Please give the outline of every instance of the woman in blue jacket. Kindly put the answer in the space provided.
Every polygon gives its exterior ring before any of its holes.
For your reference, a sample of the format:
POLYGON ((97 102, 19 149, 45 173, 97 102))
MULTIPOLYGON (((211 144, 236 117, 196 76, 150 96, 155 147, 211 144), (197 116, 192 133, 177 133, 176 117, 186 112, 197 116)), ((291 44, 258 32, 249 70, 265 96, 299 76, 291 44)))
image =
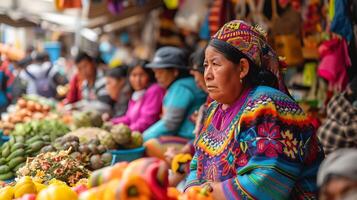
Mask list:
POLYGON ((206 101, 206 96, 205 92, 198 88, 193 77, 189 75, 189 69, 187 66, 187 54, 182 50, 175 47, 161 47, 155 54, 153 61, 146 66, 153 69, 158 83, 163 87, 167 89, 163 102, 163 113, 161 119, 144 132, 143 135, 148 155, 164 158, 163 154, 166 150, 168 146, 182 146, 194 138, 193 130, 195 125, 193 120, 189 117, 206 101))

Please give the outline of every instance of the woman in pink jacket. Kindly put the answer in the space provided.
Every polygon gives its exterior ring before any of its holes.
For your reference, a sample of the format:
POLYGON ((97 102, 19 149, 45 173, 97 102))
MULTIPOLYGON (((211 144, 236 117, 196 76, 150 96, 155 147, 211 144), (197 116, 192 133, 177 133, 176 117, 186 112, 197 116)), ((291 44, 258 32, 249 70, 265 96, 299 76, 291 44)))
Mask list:
POLYGON ((165 90, 159 86, 156 82, 154 74, 152 70, 145 67, 148 61, 140 61, 132 66, 134 67, 129 68, 129 80, 130 84, 134 91, 132 95, 128 105, 128 109, 125 115, 121 117, 112 119, 112 124, 118 124, 122 123, 128 125, 132 131, 137 131, 142 132, 144 131, 153 124, 160 119, 161 110, 162 106, 162 102, 165 92, 165 90))

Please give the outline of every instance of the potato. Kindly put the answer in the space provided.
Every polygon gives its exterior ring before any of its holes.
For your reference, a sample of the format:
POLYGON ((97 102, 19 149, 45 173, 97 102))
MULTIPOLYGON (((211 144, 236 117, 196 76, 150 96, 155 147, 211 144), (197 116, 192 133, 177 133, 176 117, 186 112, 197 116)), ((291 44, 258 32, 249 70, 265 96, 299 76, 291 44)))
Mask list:
POLYGON ((49 112, 51 109, 51 107, 47 105, 43 105, 42 108, 43 111, 45 112, 49 112))
POLYGON ((39 104, 35 104, 35 110, 39 112, 42 112, 42 106, 39 104))
POLYGON ((36 106, 35 102, 31 101, 29 101, 28 100, 27 105, 28 110, 33 111, 35 111, 36 110, 36 106))
POLYGON ((27 106, 27 102, 23 99, 19 99, 17 103, 17 106, 18 104, 21 108, 25 108, 27 106))

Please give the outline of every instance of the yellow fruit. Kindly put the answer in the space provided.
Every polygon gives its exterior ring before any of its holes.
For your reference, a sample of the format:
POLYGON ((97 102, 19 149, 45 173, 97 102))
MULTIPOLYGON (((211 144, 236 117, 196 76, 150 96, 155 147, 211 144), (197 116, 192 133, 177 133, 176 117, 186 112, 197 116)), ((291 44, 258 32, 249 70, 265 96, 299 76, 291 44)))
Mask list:
POLYGON ((117 198, 115 198, 116 192, 116 190, 121 181, 119 180, 113 180, 105 184, 105 186, 103 185, 105 189, 104 190, 103 199, 108 200, 113 200, 117 198))
POLYGON ((97 197, 98 189, 99 188, 93 188, 80 194, 79 199, 80 200, 98 200, 99 198, 97 197))
POLYGON ((14 195, 14 190, 11 186, 7 186, 5 187, 0 189, 0 199, 3 200, 12 200, 14 195))
POLYGON ((18 181, 14 187, 14 196, 15 198, 19 198, 26 194, 36 194, 37 192, 36 187, 31 178, 27 176, 25 176, 18 181))
POLYGON ((37 193, 46 188, 47 188, 47 186, 43 184, 36 182, 34 182, 36 189, 37 193))
POLYGON ((63 184, 59 183, 54 183, 44 189, 37 195, 36 200, 77 200, 78 198, 77 194, 69 187, 63 184))

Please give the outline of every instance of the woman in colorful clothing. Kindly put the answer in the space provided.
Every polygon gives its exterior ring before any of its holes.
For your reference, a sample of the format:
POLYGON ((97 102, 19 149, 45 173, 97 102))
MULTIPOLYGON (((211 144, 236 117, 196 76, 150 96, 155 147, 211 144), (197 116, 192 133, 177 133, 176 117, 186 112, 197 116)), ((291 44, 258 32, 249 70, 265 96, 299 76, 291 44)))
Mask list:
POLYGON ((268 44, 260 29, 251 26, 242 21, 236 20, 224 25, 211 39, 205 53, 205 69, 204 76, 209 95, 214 101, 209 105, 203 127, 195 141, 195 155, 191 163, 190 172, 185 189, 195 186, 207 187, 212 190, 212 194, 215 199, 316 199, 316 176, 317 170, 324 156, 313 128, 300 107, 289 95, 283 82, 279 69, 281 65, 275 53, 268 44))
POLYGON ((156 83, 155 77, 153 71, 149 68, 144 67, 148 63, 145 61, 140 61, 132 67, 129 68, 129 81, 131 86, 134 91, 132 95, 128 105, 128 109, 123 117, 115 118, 111 120, 113 124, 118 124, 122 123, 128 125, 132 131, 137 131, 142 132, 144 131, 153 124, 160 119, 161 109, 162 105, 162 101, 165 93, 165 90, 156 83))
POLYGON ((189 69, 187 66, 188 59, 186 53, 181 49, 174 47, 161 47, 155 54, 153 61, 146 66, 153 69, 158 83, 167 90, 163 100, 163 113, 161 119, 146 130, 143 134, 143 136, 148 155, 158 157, 164 159, 164 154, 168 147, 182 148, 186 143, 194 138, 193 130, 195 125, 190 117, 205 101, 207 96, 205 92, 198 88, 193 77, 189 75, 189 69))

